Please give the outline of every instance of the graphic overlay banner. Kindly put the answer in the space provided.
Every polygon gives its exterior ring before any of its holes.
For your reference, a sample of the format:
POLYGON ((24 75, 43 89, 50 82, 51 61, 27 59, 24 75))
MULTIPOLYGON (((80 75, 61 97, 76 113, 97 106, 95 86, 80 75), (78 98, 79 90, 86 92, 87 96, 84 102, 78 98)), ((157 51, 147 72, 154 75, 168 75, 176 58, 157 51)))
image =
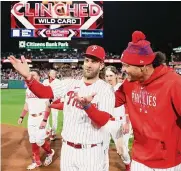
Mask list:
POLYGON ((39 1, 41 2, 35 1, 21 1, 17 2, 13 1, 11 7, 11 37, 40 37, 47 38, 50 40, 71 40, 71 38, 103 38, 103 1, 39 1))

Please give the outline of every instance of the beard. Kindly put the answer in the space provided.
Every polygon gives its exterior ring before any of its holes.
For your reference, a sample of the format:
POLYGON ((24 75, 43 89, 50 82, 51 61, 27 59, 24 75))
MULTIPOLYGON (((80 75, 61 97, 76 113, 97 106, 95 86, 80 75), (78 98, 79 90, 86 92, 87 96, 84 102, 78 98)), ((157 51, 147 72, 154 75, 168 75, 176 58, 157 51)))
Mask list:
POLYGON ((99 75, 99 70, 94 71, 85 69, 83 71, 83 76, 87 79, 92 79, 96 77, 97 77, 98 73, 99 75))
POLYGON ((129 82, 130 82, 141 81, 139 80, 143 77, 142 76, 133 74, 127 74, 127 77, 126 77, 129 82))

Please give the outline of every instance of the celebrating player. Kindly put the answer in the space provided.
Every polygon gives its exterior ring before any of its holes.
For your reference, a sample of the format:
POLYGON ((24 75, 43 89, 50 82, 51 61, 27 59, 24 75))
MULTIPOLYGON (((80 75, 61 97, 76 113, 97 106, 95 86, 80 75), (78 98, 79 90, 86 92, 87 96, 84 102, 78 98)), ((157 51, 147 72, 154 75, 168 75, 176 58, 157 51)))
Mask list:
MULTIPOLYGON (((130 135, 130 124, 129 117, 126 113, 125 115, 125 110, 124 106, 121 106, 114 109, 114 113, 111 115, 113 116, 110 120, 106 125, 105 128, 105 132, 109 133, 105 135, 106 142, 105 144, 107 145, 105 154, 107 155, 106 157, 105 170, 108 171, 109 165, 109 161, 108 152, 110 140, 111 136, 112 136, 117 148, 118 154, 120 154, 124 163, 125 163, 126 171, 130 171, 130 160, 128 144, 130 135), (123 137, 123 141, 120 145, 119 141, 122 141, 121 138, 122 140, 123 137), (120 146, 121 144, 121 148, 120 146)), ((105 69, 105 81, 109 83, 114 89, 114 91, 118 90, 122 83, 118 83, 118 72, 115 66, 107 66, 105 69)))
MULTIPOLYGON (((181 104, 180 106, 181 98, 181 77, 168 67, 164 65, 165 61, 161 58, 159 53, 154 53, 150 46, 150 42, 146 40, 145 35, 139 31, 135 31, 132 36, 132 42, 129 43, 127 48, 123 53, 121 60, 123 65, 122 67, 122 71, 127 73, 127 79, 115 93, 116 99, 116 107, 126 103, 134 134, 134 139, 132 153, 131 171, 181 171, 181 104)), ((92 98, 82 97, 77 99, 89 108, 92 98)), ((93 114, 92 117, 94 120, 98 119, 99 115, 93 114)), ((108 121, 107 115, 105 115, 101 118, 108 121)))
MULTIPOLYGON (((52 107, 51 111, 52 115, 52 129, 50 125, 49 124, 50 136, 50 140, 54 141, 56 138, 56 133, 58 121, 58 111, 57 109, 53 109, 52 107)), ((48 86, 54 82, 58 82, 57 83, 61 81, 55 77, 57 77, 57 72, 53 69, 52 68, 49 72, 48 76, 49 78, 43 81, 43 85, 48 86)))
MULTIPOLYGON (((37 167, 41 166, 42 164, 40 160, 40 147, 42 147, 45 151, 47 154, 47 156, 44 162, 44 166, 47 166, 51 164, 52 163, 52 159, 54 154, 54 150, 50 148, 50 144, 49 143, 46 139, 47 135, 46 134, 46 129, 42 129, 40 128, 42 120, 44 119, 44 114, 46 109, 47 103, 47 99, 41 99, 37 98, 27 87, 26 94, 26 98, 24 107, 20 117, 18 120, 18 124, 21 124, 23 121, 24 116, 29 112, 28 119, 28 128, 29 140, 32 146, 33 162, 33 163, 28 166, 27 169, 30 170, 34 169, 37 167)), ((34 78, 38 83, 40 79, 40 72, 35 70, 30 73, 33 79, 34 78)))
POLYGON ((103 170, 104 158, 103 137, 103 133, 100 127, 104 125, 110 117, 114 110, 115 98, 114 93, 110 85, 105 82, 99 78, 99 74, 100 70, 104 67, 105 51, 102 47, 96 45, 92 45, 87 48, 85 55, 84 63, 83 68, 83 76, 82 80, 63 80, 59 83, 53 83, 49 86, 45 86, 39 83, 31 76, 29 72, 29 68, 24 58, 22 58, 22 63, 20 62, 13 56, 9 57, 10 61, 18 72, 23 75, 31 91, 35 93, 38 97, 43 98, 50 98, 59 99, 65 96, 63 114, 64 112, 63 128, 62 133, 63 143, 61 151, 61 171, 99 171, 103 170), (80 105, 78 97, 80 96, 86 96, 92 100, 91 106, 85 106, 83 100, 80 105), (95 120, 91 118, 95 113, 99 117, 95 120), (106 116, 106 118, 102 120, 102 116, 106 116))

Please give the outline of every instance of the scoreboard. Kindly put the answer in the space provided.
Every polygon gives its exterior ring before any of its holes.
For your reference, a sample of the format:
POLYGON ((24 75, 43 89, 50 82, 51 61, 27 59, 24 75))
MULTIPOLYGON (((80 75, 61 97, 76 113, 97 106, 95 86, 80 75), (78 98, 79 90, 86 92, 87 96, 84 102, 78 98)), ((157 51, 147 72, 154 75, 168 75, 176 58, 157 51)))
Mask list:
POLYGON ((14 0, 11 4, 11 37, 19 37, 23 38, 26 37, 44 38, 48 38, 48 40, 70 40, 76 38, 103 38, 103 1, 20 1, 18 2, 14 0))

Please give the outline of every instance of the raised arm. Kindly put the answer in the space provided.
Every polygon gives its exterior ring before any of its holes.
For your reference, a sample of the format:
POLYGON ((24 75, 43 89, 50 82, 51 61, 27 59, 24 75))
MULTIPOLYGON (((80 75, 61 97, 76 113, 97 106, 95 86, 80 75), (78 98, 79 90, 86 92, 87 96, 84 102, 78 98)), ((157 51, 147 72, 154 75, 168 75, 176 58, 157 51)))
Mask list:
POLYGON ((8 58, 13 66, 17 71, 19 74, 23 76, 29 88, 37 97, 42 98, 53 99, 57 98, 64 97, 64 96, 66 92, 66 88, 67 90, 68 85, 71 85, 71 80, 56 81, 56 82, 51 84, 51 86, 45 86, 40 83, 31 77, 30 70, 25 58, 23 57, 21 57, 21 61, 17 59, 13 56, 8 57, 8 58))
POLYGON ((45 98, 50 99, 54 98, 53 92, 51 87, 49 86, 45 86, 37 81, 31 77, 30 78, 25 80, 27 85, 32 92, 38 97, 41 98, 45 98))
POLYGON ((21 60, 17 59, 13 56, 12 56, 8 57, 8 58, 13 66, 19 74, 23 76, 27 84, 27 85, 29 88, 37 97, 42 98, 53 98, 54 96, 53 92, 51 88, 52 87, 45 86, 33 79, 30 73, 30 69, 28 65, 24 56, 21 57, 21 60))

